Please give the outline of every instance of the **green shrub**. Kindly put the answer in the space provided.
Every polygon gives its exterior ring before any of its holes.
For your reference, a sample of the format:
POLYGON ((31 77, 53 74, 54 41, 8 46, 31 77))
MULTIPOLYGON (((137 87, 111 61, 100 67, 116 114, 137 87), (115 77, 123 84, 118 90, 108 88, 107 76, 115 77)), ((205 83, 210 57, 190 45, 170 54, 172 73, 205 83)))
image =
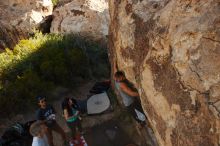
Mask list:
POLYGON ((54 6, 58 4, 59 0, 52 0, 52 2, 54 6))
POLYGON ((57 86, 62 86, 73 89, 79 78, 84 80, 88 80, 94 77, 98 78, 109 77, 109 68, 107 52, 107 48, 101 46, 94 42, 84 40, 84 38, 80 38, 72 35, 65 35, 67 36, 52 34, 44 35, 40 33, 36 33, 36 35, 28 40, 22 40, 17 44, 13 50, 6 49, 4 53, 0 54, 0 114, 3 115, 6 111, 11 112, 17 111, 18 112, 30 107, 34 106, 35 97, 39 95, 45 95, 50 97, 51 91, 57 86))

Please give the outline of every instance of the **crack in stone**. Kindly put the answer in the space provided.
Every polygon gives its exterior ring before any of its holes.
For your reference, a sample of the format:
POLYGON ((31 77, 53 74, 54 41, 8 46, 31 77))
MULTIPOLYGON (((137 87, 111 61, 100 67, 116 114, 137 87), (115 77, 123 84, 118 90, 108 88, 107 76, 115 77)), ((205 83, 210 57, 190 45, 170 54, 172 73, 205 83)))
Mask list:
MULTIPOLYGON (((192 68, 189 64, 189 69, 194 73, 195 73, 197 77, 198 77, 201 82, 203 82, 203 81, 200 75, 199 74, 199 73, 192 69, 192 68)), ((192 63, 193 63, 193 62, 192 61, 192 63)), ((196 67, 196 66, 195 65, 195 67, 196 67)))
POLYGON ((210 38, 206 37, 202 37, 202 38, 210 40, 215 42, 220 43, 220 41, 218 40, 217 40, 210 38))
POLYGON ((189 90, 187 91, 197 90, 195 89, 190 86, 184 85, 183 81, 181 79, 181 75, 175 67, 174 68, 175 72, 177 73, 177 77, 178 79, 177 80, 183 89, 184 90, 189 90), (188 87, 188 88, 187 89, 187 87, 188 87), (190 87, 190 90, 189 89, 190 87))

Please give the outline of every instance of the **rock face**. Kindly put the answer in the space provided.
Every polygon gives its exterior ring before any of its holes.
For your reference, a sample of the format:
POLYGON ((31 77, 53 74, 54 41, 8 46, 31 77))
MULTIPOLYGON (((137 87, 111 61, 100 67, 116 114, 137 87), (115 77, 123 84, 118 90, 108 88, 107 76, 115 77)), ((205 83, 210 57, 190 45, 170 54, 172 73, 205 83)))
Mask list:
POLYGON ((42 21, 44 17, 45 17, 52 14, 53 6, 51 2, 51 0, 46 0, 50 2, 50 5, 46 6, 46 8, 43 8, 43 5, 42 0, 37 1, 35 0, 3 0, 1 1, 0 2, 0 49, 4 49, 8 47, 12 49, 17 42, 22 38, 26 38, 28 35, 32 30, 32 28, 42 21))
POLYGON ((4 51, 5 48, 13 48, 16 43, 20 40, 28 37, 28 33, 25 31, 19 28, 17 28, 13 26, 5 24, 4 24, 0 22, 0 52, 4 51))
POLYGON ((109 5, 110 13, 110 56, 113 67, 116 63, 119 69, 124 71, 128 79, 135 84, 139 91, 143 107, 148 117, 160 146, 217 146, 220 142, 220 121, 219 123, 220 100, 220 4, 219 0, 144 0, 111 0, 109 5))
POLYGON ((52 22, 51 28, 51 32, 54 33, 70 33, 79 34, 83 36, 87 36, 92 38, 96 40, 102 39, 106 39, 108 32, 109 17, 108 6, 107 0, 75 0, 71 2, 66 4, 62 7, 57 8, 54 12, 53 14, 54 18, 52 22))

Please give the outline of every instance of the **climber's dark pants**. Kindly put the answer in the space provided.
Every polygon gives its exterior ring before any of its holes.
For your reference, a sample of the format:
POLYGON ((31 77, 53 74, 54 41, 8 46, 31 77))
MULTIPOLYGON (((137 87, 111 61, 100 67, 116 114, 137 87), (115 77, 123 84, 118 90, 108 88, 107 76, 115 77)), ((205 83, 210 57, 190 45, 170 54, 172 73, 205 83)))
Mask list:
POLYGON ((138 123, 142 124, 146 124, 146 121, 141 121, 140 118, 139 120, 135 111, 135 109, 144 114, 146 118, 147 119, 146 115, 145 115, 139 100, 136 99, 132 104, 126 107, 127 110, 138 123))

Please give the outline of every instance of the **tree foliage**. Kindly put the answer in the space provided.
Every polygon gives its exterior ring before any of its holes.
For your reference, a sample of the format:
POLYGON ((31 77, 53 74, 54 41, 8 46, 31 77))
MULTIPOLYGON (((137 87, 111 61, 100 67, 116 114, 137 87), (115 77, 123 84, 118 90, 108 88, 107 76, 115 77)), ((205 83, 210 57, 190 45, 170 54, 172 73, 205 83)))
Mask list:
POLYGON ((13 50, 6 49, 6 51, 0 54, 0 114, 2 115, 6 113, 18 111, 18 112, 30 107, 33 106, 36 96, 41 95, 49 96, 54 87, 58 86, 62 86, 70 88, 74 88, 79 80, 88 80, 94 77, 98 78, 107 77, 109 76, 109 69, 107 51, 106 47, 94 42, 89 41, 85 41, 85 39, 71 35, 65 35, 67 36, 52 34, 44 35, 40 33, 36 33, 35 36, 27 40, 22 40, 17 44, 13 50))

